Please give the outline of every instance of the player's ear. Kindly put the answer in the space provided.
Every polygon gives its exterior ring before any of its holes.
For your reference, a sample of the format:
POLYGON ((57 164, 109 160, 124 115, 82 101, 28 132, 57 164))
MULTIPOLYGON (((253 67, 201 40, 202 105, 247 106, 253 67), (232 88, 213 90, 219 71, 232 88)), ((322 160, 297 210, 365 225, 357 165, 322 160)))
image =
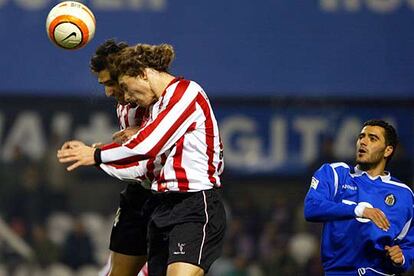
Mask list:
POLYGON ((394 151, 394 147, 390 145, 386 146, 384 154, 384 157, 389 158, 387 157, 391 156, 394 151))
POLYGON ((142 70, 142 79, 144 80, 148 80, 148 72, 149 68, 144 68, 146 69, 142 70))

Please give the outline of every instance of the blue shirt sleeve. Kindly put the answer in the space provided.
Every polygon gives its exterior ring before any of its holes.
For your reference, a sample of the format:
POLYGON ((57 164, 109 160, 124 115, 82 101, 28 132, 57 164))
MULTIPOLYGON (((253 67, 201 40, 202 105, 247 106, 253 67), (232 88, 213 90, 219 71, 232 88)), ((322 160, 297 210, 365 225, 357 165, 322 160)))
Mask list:
POLYGON ((339 177, 334 171, 330 164, 324 164, 320 169, 316 171, 312 179, 310 188, 305 198, 304 207, 304 213, 306 220, 314 222, 321 222, 337 220, 342 220, 355 218, 354 210, 357 205, 350 205, 340 202, 336 202, 334 200, 339 177))
POLYGON ((414 266, 414 223, 412 218, 410 224, 408 231, 406 235, 398 244, 402 250, 402 252, 404 256, 404 264, 398 268, 396 272, 403 272, 407 271, 414 266))
POLYGON ((405 261, 402 267, 400 268, 404 271, 406 271, 413 267, 414 261, 414 228, 412 224, 412 222, 410 228, 410 229, 405 239, 400 243, 400 247, 402 250, 404 257, 405 261))

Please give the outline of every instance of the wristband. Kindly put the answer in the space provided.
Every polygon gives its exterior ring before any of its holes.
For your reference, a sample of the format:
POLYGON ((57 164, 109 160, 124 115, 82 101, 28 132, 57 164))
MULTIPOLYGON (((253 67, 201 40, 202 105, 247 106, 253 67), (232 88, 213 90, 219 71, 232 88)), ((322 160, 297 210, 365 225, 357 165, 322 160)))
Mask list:
POLYGON ((102 163, 101 154, 101 150, 100 148, 96 148, 94 152, 94 160, 97 165, 101 164, 102 163))
POLYGON ((359 204, 355 207, 354 212, 357 218, 358 217, 362 217, 363 215, 364 210, 367 206, 365 205, 359 204))

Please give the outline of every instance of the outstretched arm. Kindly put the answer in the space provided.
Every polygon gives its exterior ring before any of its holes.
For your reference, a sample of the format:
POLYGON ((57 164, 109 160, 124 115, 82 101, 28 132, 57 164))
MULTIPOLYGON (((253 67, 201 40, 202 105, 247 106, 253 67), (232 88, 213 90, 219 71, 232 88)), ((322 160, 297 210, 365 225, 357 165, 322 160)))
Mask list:
POLYGON ((334 198, 338 189, 338 177, 335 177, 335 173, 330 164, 325 164, 318 170, 317 170, 312 178, 309 190, 305 198, 304 213, 306 220, 314 222, 321 222, 344 219, 350 219, 356 217, 354 212, 355 206, 350 205, 340 202, 335 202, 334 198))
POLYGON ((325 164, 313 175, 310 187, 305 199, 305 204, 304 213, 306 220, 313 222, 323 222, 337 220, 353 219, 358 217, 371 219, 380 229, 387 230, 389 227, 389 223, 383 212, 376 208, 370 208, 364 205, 349 201, 336 201, 335 198, 339 188, 339 178, 334 169, 330 164, 325 164))
POLYGON ((122 145, 115 143, 102 146, 100 149, 94 149, 85 145, 74 148, 61 149, 58 153, 59 162, 64 163, 74 163, 66 169, 70 171, 75 169, 80 166, 84 166, 103 163, 111 163, 119 165, 129 164, 136 161, 153 158, 169 149, 188 131, 192 128, 198 116, 207 116, 211 111, 207 100, 197 87, 189 88, 190 82, 182 79, 177 85, 173 93, 169 94, 165 109, 160 112, 154 120, 149 123, 136 134, 128 141, 122 145))

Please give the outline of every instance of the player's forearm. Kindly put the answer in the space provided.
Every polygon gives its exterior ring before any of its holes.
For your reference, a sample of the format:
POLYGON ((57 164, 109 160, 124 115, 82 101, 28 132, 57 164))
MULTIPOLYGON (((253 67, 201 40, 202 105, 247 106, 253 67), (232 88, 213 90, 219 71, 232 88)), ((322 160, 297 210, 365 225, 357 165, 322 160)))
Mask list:
POLYGON ((136 162, 144 160, 151 159, 146 155, 142 155, 135 152, 128 148, 115 143, 109 144, 101 148, 97 148, 94 153, 94 160, 96 165, 104 164, 123 165, 127 165, 136 162), (103 148, 108 147, 105 149, 103 148))
POLYGON ((184 113, 179 117, 177 121, 173 121, 166 124, 167 130, 160 128, 155 128, 150 125, 142 130, 139 134, 126 143, 122 145, 114 143, 103 146, 95 155, 95 160, 97 164, 103 163, 116 162, 120 164, 130 163, 132 158, 137 161, 154 158, 170 149, 187 131, 194 121, 194 117, 198 115, 192 112, 190 116, 184 113))
POLYGON ((111 165, 107 164, 100 164, 100 168, 109 175, 113 177, 117 178, 123 181, 128 181, 141 182, 142 179, 145 178, 145 173, 146 171, 144 167, 136 162, 135 163, 124 166, 111 165))
POLYGON ((354 213, 355 206, 342 203, 338 203, 324 199, 315 198, 311 198, 307 197, 305 201, 305 206, 304 210, 305 220, 313 222, 323 222, 335 220, 339 220, 350 219, 355 218, 355 211, 354 213))

